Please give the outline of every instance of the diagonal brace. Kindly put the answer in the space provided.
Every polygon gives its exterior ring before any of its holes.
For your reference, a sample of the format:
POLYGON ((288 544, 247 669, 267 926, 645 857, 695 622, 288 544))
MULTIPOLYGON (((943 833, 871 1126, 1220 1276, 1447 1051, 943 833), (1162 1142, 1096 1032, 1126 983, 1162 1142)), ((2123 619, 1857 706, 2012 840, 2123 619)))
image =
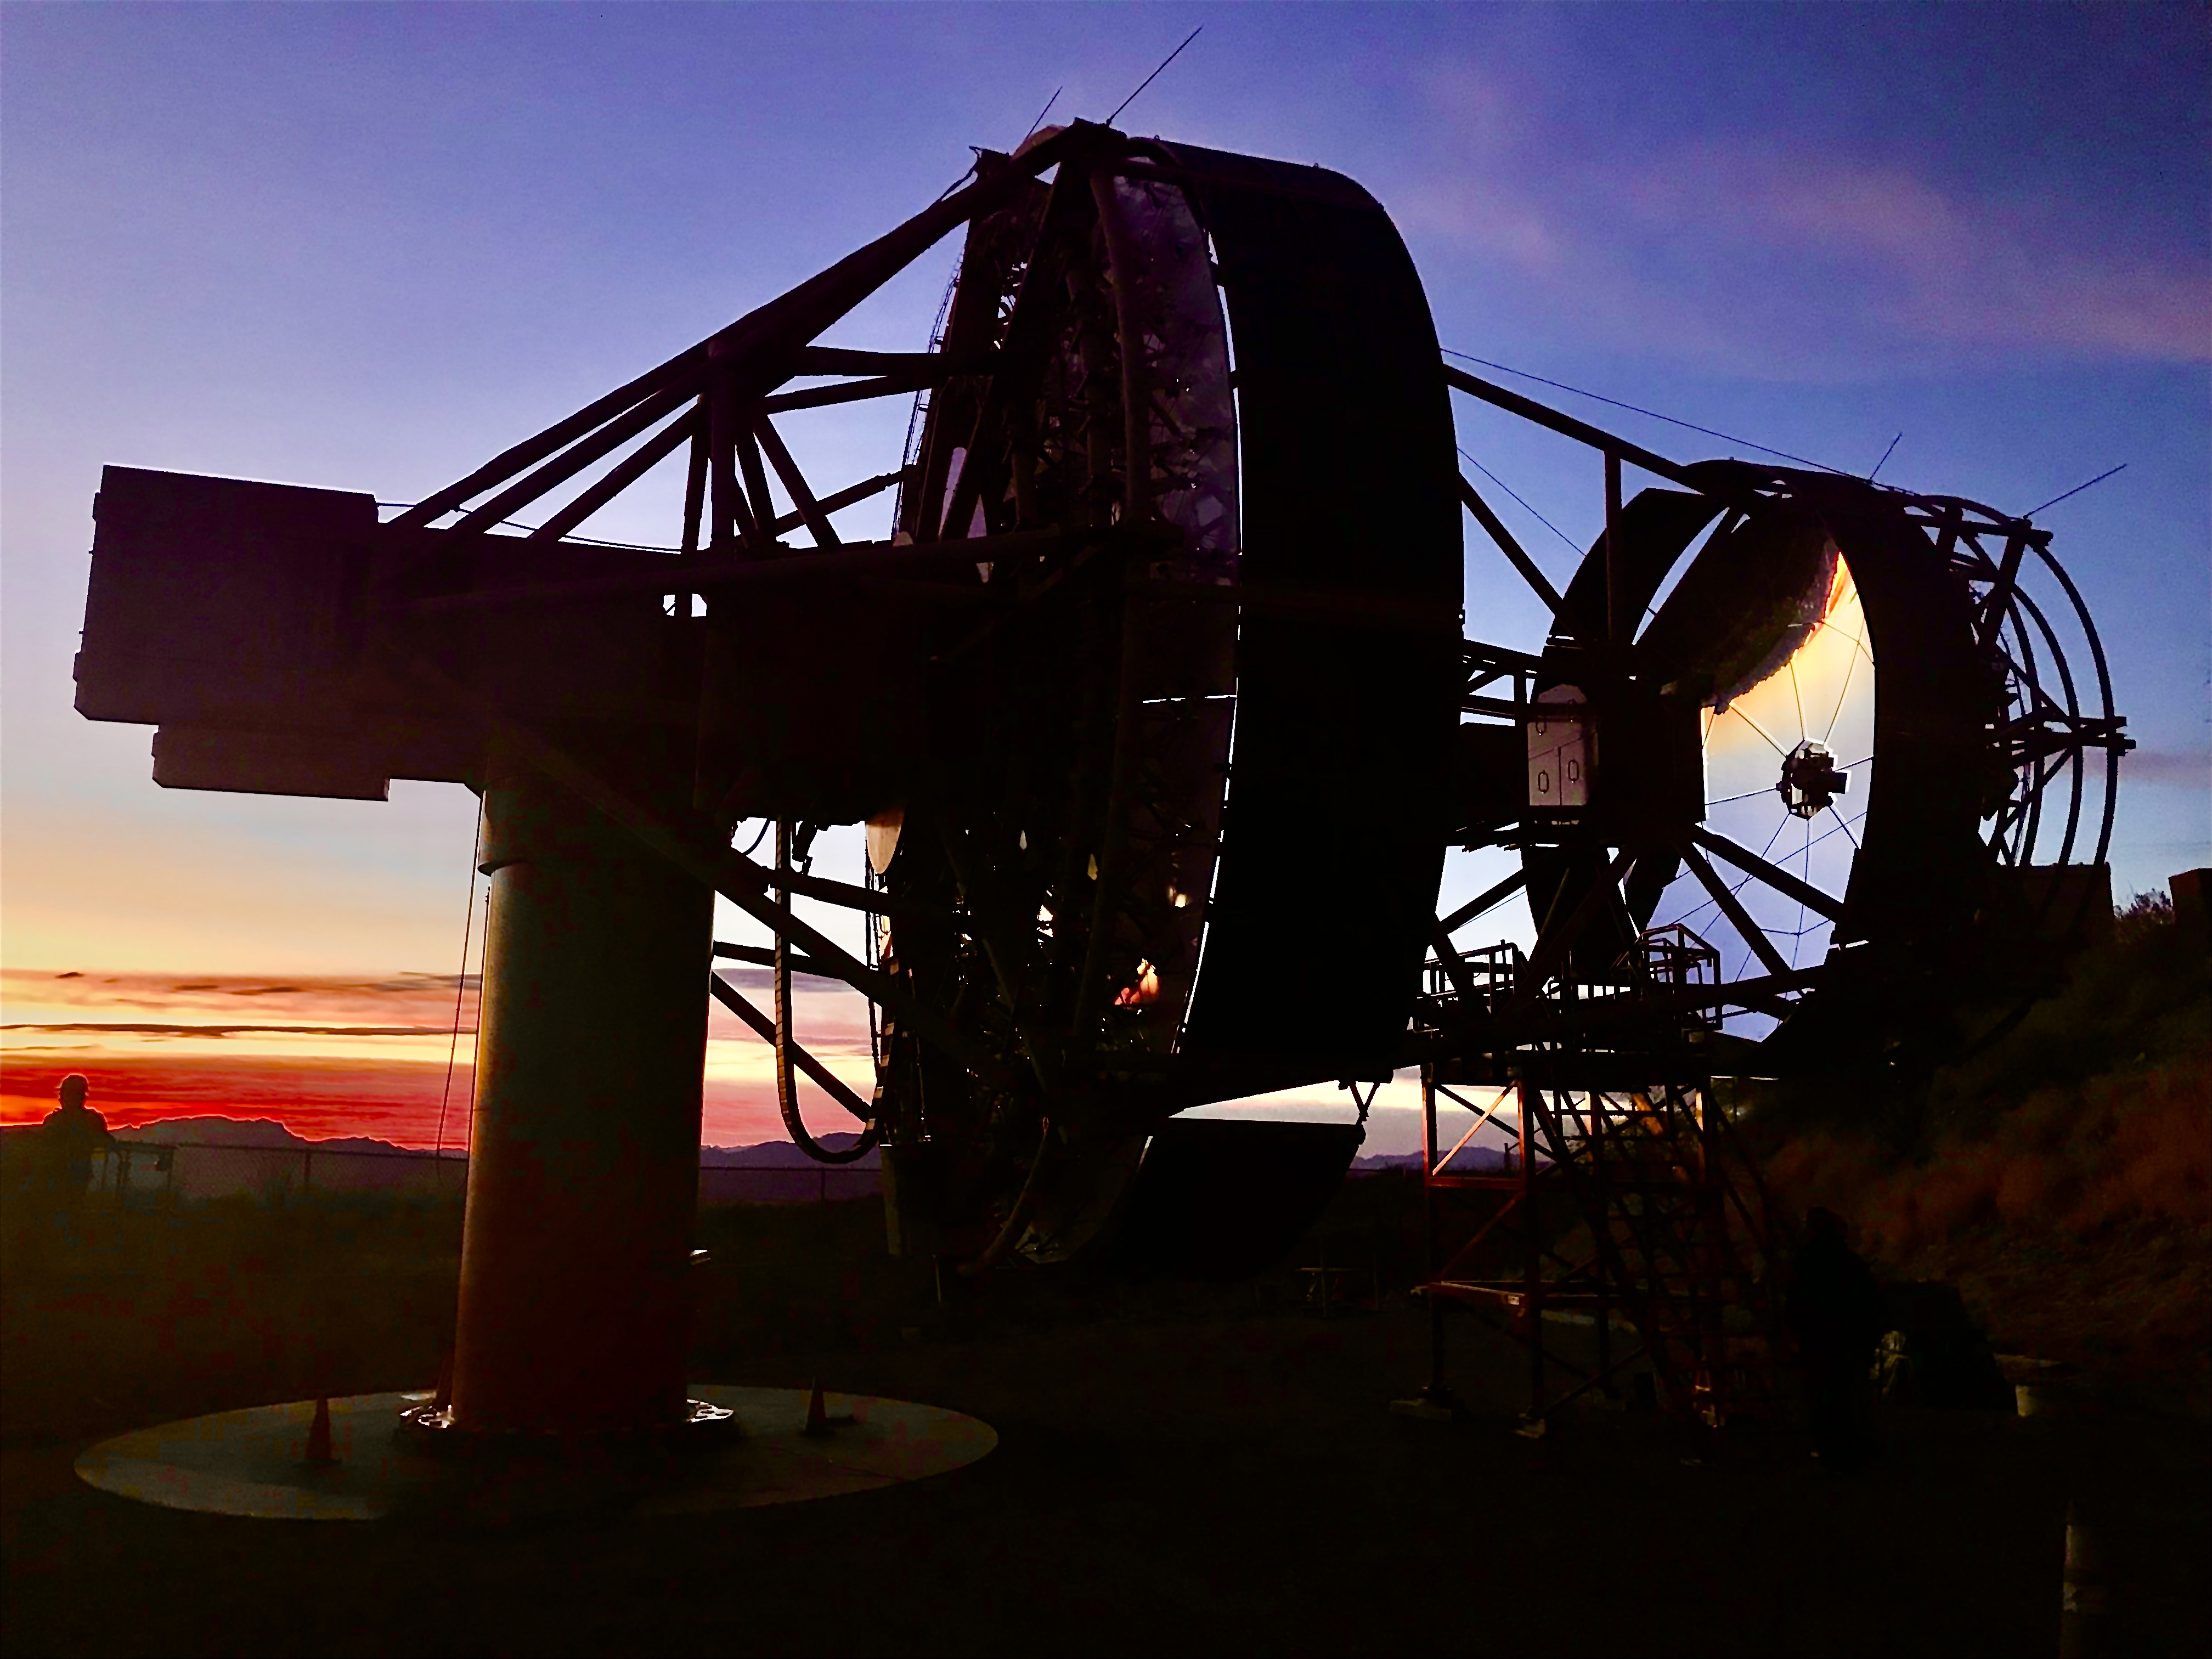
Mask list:
MULTIPOLYGON (((866 1125, 872 1121, 872 1109, 811 1053, 786 1036, 781 1044, 793 1063, 818 1085, 853 1116, 866 1125)), ((778 1043, 777 1024, 715 972, 709 971, 709 989, 714 997, 771 1045, 778 1043)))

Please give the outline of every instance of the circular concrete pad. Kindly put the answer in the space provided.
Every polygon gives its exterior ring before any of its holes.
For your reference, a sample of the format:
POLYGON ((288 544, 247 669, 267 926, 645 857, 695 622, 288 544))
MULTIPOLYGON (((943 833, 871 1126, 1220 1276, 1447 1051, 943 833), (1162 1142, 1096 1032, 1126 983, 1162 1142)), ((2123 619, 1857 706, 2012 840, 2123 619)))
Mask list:
POLYGON ((735 1411, 741 1433, 662 1451, 595 1447, 539 1452, 443 1455, 421 1449, 398 1434, 398 1412, 428 1395, 377 1394, 330 1400, 333 1463, 318 1468, 303 1462, 314 1402, 304 1401, 218 1413, 128 1433, 92 1446, 76 1461, 76 1474, 93 1487, 168 1508, 250 1517, 309 1520, 370 1520, 391 1516, 492 1522, 587 1513, 605 1516, 681 1515, 807 1499, 874 1489, 946 1472, 980 1460, 998 1443, 995 1431, 977 1419, 934 1407, 866 1396, 826 1395, 827 1413, 853 1419, 817 1438, 802 1433, 809 1397, 806 1391, 694 1384, 693 1395, 735 1411))

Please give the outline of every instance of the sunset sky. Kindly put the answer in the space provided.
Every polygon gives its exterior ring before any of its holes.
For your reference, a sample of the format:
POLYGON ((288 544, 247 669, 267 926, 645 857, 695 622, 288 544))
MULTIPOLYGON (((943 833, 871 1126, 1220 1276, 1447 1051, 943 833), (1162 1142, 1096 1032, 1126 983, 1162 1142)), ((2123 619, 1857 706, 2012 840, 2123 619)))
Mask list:
MULTIPOLYGON (((1205 33, 1122 118, 1129 130, 1337 167, 1381 198, 1413 249, 1446 346, 1839 466, 1865 471, 1901 433, 1882 477, 2023 512, 2122 462, 2127 470, 2043 516, 2104 630, 2134 736, 2112 862, 2122 896, 2212 860, 2212 55, 2202 7, 1146 7, 265 6, 0 8, 0 959, 7 1030, 0 1116, 36 1111, 64 1069, 94 1075, 97 1103, 132 1118, 187 1110, 281 1116, 307 1133, 433 1137, 470 906, 472 798, 458 787, 397 783, 386 805, 165 792, 149 782, 149 729, 84 723, 70 707, 94 492, 105 462, 349 488, 410 502, 915 212, 968 167, 970 144, 1011 148, 1057 87, 1054 118, 1103 118, 1193 27, 1205 33)), ((1602 519, 1595 456, 1459 400, 1462 445, 1529 505, 1498 501, 1523 543, 1561 581, 1602 519)), ((726 1144, 779 1134, 762 1048, 716 1012, 707 1138, 726 1144)), ((950 240, 830 337, 855 347, 923 345, 956 248, 950 240)), ((896 466, 906 407, 793 429, 810 477, 853 479, 896 466)), ((1469 632, 1534 647, 1545 619, 1477 532, 1468 544, 1469 632)), ((1721 441, 1537 386, 1537 394, 1681 459, 1734 451, 1721 441)), ((858 1082, 867 1069, 856 1003, 825 994, 805 1000, 817 1046, 858 1082)), ((663 540, 666 500, 651 490, 592 522, 593 534, 663 540)), ((858 836, 830 837, 817 870, 855 878, 858 836)), ((1477 857, 1455 865, 1446 902, 1495 878, 1477 857)), ((1377 1146, 1411 1145, 1410 1116, 1386 1111, 1377 1146)), ((881 501, 850 511, 852 534, 884 533, 881 501)))

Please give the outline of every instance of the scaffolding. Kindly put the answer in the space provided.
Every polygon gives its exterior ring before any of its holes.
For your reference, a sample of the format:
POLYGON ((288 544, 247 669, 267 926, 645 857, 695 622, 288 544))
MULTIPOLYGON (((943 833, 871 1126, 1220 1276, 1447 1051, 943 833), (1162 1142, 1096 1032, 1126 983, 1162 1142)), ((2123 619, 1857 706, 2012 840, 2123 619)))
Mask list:
MULTIPOLYGON (((1622 1378, 1644 1364, 1654 1377, 1654 1403, 1708 1430, 1780 1414, 1789 1396, 1781 1373, 1790 1357, 1776 1278, 1782 1236, 1771 1201, 1712 1084, 1705 1026, 1692 1022, 1667 1036, 1603 1048, 1538 1043, 1498 1054, 1433 1058, 1422 1067, 1425 1272, 1421 1287, 1431 1316, 1431 1376, 1422 1397, 1431 1409, 1457 1407, 1448 1385, 1447 1312, 1455 1308, 1487 1315, 1525 1347, 1528 1367, 1524 1423, 1531 1427, 1594 1392, 1617 1401, 1622 1378), (1586 1317, 1595 1323, 1595 1359, 1564 1351, 1556 1328, 1586 1317), (1447 1146, 1438 1133, 1439 1104, 1449 1103, 1473 1115, 1468 1128, 1447 1146), (1503 1145, 1480 1145, 1486 1129, 1503 1145)), ((1711 953, 1694 935, 1668 928, 1624 956, 1613 983, 1567 988, 1582 1001, 1618 1004, 1618 1012, 1697 979, 1711 953)), ((1507 945, 1431 963, 1430 1011, 1442 1024, 1514 998, 1521 953, 1507 945)))

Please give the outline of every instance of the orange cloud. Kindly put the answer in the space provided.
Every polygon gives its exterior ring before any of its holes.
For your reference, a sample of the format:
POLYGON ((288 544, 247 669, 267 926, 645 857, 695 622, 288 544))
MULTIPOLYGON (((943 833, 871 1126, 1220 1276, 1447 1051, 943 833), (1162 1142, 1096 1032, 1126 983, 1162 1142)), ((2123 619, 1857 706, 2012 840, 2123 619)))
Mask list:
MULTIPOLYGON (((434 1144, 443 1102, 447 1145, 465 1143, 471 1092, 477 988, 472 977, 462 990, 457 1033, 454 978, 431 975, 280 977, 9 969, 0 971, 0 1122, 34 1121, 52 1108, 54 1085, 70 1071, 91 1079, 94 1103, 118 1127, 199 1115, 272 1118, 308 1139, 367 1135, 411 1146, 434 1144)), ((769 1048, 718 1006, 709 1017, 702 1139, 732 1146, 784 1138, 769 1048)), ((803 1042, 865 1095, 873 1084, 864 1002, 852 993, 805 986, 796 997, 794 1021, 803 1042)), ((852 1127, 845 1114, 804 1085, 805 1110, 817 1133, 852 1127)), ((766 1001, 763 973, 739 969, 731 975, 757 1001, 766 1001)))

